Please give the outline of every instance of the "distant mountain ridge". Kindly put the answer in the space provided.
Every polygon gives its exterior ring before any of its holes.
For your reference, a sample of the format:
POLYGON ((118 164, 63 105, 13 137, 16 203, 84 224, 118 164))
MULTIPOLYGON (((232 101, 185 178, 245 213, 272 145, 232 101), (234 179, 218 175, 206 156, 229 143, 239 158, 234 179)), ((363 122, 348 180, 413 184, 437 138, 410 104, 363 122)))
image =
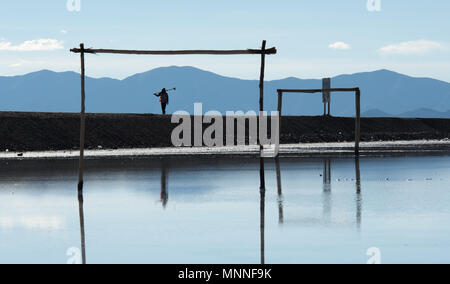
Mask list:
MULTIPOLYGON (((244 80, 226 77, 192 67, 176 67, 172 66, 155 69, 120 80, 108 78, 86 78, 87 111, 103 113, 160 113, 160 107, 156 98, 151 95, 164 87, 170 88, 176 87, 177 91, 171 94, 169 112, 181 110, 193 112, 193 103, 202 102, 204 111, 215 110, 222 112, 239 110, 246 111, 259 109, 258 103, 259 99, 258 80, 244 80)), ((389 116, 398 115, 406 117, 441 117, 450 118, 450 83, 428 78, 415 78, 386 70, 337 76, 332 79, 332 87, 360 87, 362 91, 362 109, 365 116, 389 116)), ((80 107, 80 74, 73 72, 64 72, 58 73, 46 70, 20 76, 0 77, 0 111, 72 112, 78 112, 80 107)), ((323 110, 320 94, 310 95, 286 94, 284 98, 283 113, 287 115, 320 115, 323 110)), ((322 88, 321 79, 300 79, 292 77, 280 80, 267 81, 265 87, 265 109, 269 111, 277 109, 277 88, 322 88)), ((332 95, 332 114, 338 116, 354 116, 354 94, 336 94, 332 95)))
POLYGON ((425 108, 422 108, 418 109, 403 113, 397 115, 389 114, 377 109, 373 109, 365 112, 361 116, 368 117, 391 117, 412 118, 450 118, 450 110, 449 110, 445 112, 440 112, 430 109, 425 108))

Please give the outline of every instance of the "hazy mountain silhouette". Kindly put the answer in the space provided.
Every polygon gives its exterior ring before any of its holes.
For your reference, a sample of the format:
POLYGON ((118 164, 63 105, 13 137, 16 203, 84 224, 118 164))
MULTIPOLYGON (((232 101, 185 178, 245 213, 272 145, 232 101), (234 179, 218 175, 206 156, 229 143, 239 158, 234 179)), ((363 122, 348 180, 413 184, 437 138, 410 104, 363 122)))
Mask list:
POLYGON ((436 118, 450 118, 450 110, 449 110, 445 112, 440 112, 430 109, 424 108, 423 108, 411 111, 400 114, 399 117, 419 118, 427 118, 431 117, 436 118))
POLYGON ((387 113, 377 109, 370 109, 370 110, 363 112, 362 115, 364 117, 393 117, 394 115, 387 113))
MULTIPOLYGON (((258 110, 259 93, 257 80, 243 80, 225 77, 191 67, 165 67, 134 75, 123 80, 104 78, 98 79, 86 78, 87 112, 148 113, 160 113, 160 107, 156 98, 151 95, 164 87, 168 88, 177 87, 177 92, 172 93, 168 112, 180 110, 193 111, 193 103, 203 102, 204 111, 217 110, 221 112, 258 110)), ((332 79, 332 87, 360 87, 362 91, 362 111, 377 110, 389 114, 412 114, 419 109, 430 109, 429 113, 422 110, 421 114, 434 115, 448 110, 450 106, 450 83, 426 78, 414 78, 386 70, 338 76, 332 79)), ((57 73, 46 70, 21 76, 0 77, 1 111, 35 111, 58 112, 77 112, 80 108, 80 75, 74 72, 57 73)), ((321 95, 304 95, 286 94, 284 98, 284 113, 290 115, 317 115, 322 113, 321 95)), ((321 88, 321 80, 306 80, 294 78, 288 78, 282 80, 268 81, 266 86, 265 109, 276 110, 277 99, 276 88, 321 88)), ((333 94, 332 115, 354 115, 354 94, 333 94)))
POLYGON ((414 118, 450 118, 450 110, 449 110, 445 112, 439 112, 431 109, 423 108, 422 108, 414 110, 395 115, 387 113, 377 109, 372 109, 363 113, 362 114, 363 117, 391 117, 414 118))

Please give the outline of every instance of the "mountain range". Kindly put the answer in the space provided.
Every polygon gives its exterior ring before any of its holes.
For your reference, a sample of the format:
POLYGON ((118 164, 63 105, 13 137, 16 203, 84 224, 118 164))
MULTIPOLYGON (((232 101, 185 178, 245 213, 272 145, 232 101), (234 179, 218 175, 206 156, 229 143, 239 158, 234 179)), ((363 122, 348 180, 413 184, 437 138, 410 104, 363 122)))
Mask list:
MULTIPOLYGON (((193 103, 199 102, 203 103, 203 111, 216 110, 221 112, 259 110, 259 80, 244 80, 226 77, 192 67, 177 67, 173 66, 155 69, 120 80, 108 78, 86 78, 86 107, 88 112, 108 113, 160 113, 160 107, 157 99, 152 94, 162 89, 176 87, 177 91, 170 94, 169 112, 183 110, 193 113, 193 103)), ((387 70, 336 76, 332 80, 332 87, 360 87, 362 94, 362 108, 364 116, 437 117, 442 118, 450 118, 450 83, 429 78, 415 78, 387 70)), ((0 77, 0 111, 67 112, 78 112, 80 108, 80 75, 74 72, 55 72, 43 70, 20 76, 0 77)), ((284 98, 283 113, 287 115, 320 115, 323 111, 322 98, 321 94, 286 94, 284 98)), ((280 80, 267 81, 265 85, 265 110, 277 110, 277 89, 322 88, 322 79, 301 79, 292 77, 280 80)), ((354 95, 350 93, 333 93, 332 98, 332 114, 338 116, 354 116, 354 95)))
POLYGON ((450 118, 450 110, 445 112, 441 112, 426 108, 420 108, 418 109, 402 113, 395 115, 384 112, 380 110, 376 109, 369 110, 363 113, 362 116, 369 117, 391 117, 414 118, 450 118))

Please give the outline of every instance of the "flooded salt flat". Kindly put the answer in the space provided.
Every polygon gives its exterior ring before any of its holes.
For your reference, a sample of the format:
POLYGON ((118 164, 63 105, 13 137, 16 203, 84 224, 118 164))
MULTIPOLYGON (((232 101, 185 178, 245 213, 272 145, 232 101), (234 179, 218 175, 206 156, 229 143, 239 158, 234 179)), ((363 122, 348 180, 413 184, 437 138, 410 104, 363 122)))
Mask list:
POLYGON ((266 159, 265 164, 265 191, 260 190, 260 161, 249 158, 216 158, 88 160, 83 192, 77 191, 77 160, 37 161, 0 161, 0 263, 65 263, 81 254, 87 263, 274 263, 366 263, 371 257, 367 255, 368 248, 378 248, 382 263, 450 263, 450 156, 423 156, 419 157, 349 158, 314 159, 298 158, 266 159))

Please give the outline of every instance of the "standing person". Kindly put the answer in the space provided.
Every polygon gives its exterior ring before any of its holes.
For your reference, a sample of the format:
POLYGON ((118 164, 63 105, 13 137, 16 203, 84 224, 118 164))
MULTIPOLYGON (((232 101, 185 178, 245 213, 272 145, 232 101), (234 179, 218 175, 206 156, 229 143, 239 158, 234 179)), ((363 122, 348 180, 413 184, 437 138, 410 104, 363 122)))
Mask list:
POLYGON ((164 116, 166 113, 166 108, 169 103, 169 97, 167 92, 165 88, 163 88, 161 92, 158 94, 153 94, 157 97, 160 97, 160 101, 162 109, 162 112, 164 116))

